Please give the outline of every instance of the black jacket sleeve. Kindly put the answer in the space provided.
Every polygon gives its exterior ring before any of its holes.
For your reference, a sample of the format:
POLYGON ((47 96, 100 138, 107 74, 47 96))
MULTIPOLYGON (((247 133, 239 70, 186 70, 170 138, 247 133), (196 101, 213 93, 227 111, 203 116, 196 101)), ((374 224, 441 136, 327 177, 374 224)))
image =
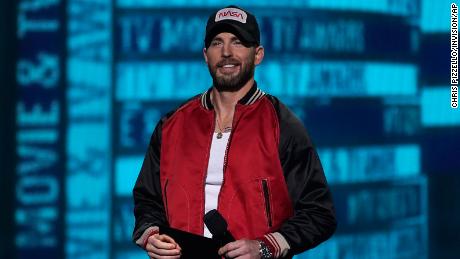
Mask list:
POLYGON ((294 211, 294 215, 285 222, 278 231, 283 235, 290 246, 289 254, 297 254, 314 247, 331 237, 335 230, 337 225, 331 193, 328 186, 319 157, 301 121, 285 106, 275 98, 271 97, 278 114, 280 123, 280 137, 279 154, 289 193, 293 203, 294 211))
POLYGON ((168 225, 162 198, 162 194, 160 180, 160 162, 161 140, 161 131, 163 119, 157 125, 151 137, 147 152, 144 159, 142 167, 137 179, 133 190, 134 206, 135 225, 132 237, 134 242, 139 239, 147 228, 151 226, 155 226, 168 225))

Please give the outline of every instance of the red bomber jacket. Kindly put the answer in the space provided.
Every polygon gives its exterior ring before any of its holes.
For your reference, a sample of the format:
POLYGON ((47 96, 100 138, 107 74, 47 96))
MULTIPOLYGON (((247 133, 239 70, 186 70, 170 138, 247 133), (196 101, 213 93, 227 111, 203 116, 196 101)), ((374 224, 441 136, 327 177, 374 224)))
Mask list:
MULTIPOLYGON (((256 239, 269 233, 278 232, 284 237, 290 247, 289 254, 296 254, 313 247, 330 237, 336 229, 336 221, 332 199, 319 158, 304 127, 291 111, 276 98, 264 93, 255 84, 248 93, 236 105, 229 142, 226 150, 223 181, 218 200, 218 210, 227 221, 229 230, 236 239, 256 239)), ((191 99, 162 118, 153 132, 145 159, 133 190, 135 205, 134 212, 136 221, 133 236, 134 241, 138 240, 148 227, 164 225, 201 235, 204 227, 205 182, 215 119, 215 114, 211 101, 210 90, 191 99)))

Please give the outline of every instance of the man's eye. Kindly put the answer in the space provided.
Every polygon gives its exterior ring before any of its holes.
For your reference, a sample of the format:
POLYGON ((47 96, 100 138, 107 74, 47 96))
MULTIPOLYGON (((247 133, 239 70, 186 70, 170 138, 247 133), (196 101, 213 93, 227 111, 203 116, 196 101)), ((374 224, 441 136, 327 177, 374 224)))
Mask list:
POLYGON ((242 45, 242 42, 238 40, 237 40, 233 42, 235 43, 233 44, 238 45, 242 45))
POLYGON ((217 41, 212 41, 211 44, 213 46, 217 46, 221 44, 221 42, 217 41))

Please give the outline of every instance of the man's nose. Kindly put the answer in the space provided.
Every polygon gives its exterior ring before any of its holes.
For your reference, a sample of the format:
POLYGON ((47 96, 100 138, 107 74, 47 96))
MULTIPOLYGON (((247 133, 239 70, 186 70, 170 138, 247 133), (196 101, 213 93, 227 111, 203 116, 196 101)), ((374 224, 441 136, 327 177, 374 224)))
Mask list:
POLYGON ((225 43, 224 45, 223 43, 222 52, 222 57, 228 57, 232 56, 232 51, 231 44, 227 43, 225 43))

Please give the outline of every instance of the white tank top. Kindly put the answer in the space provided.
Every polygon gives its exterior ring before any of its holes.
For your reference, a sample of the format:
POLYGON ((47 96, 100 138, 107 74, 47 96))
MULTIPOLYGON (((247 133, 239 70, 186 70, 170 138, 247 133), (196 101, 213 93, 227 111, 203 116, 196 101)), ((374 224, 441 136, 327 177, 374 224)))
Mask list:
MULTIPOLYGON (((211 146, 209 159, 206 179, 205 184, 205 214, 209 211, 213 209, 217 209, 218 200, 218 196, 220 191, 223 180, 223 169, 225 154, 230 134, 230 132, 225 132, 220 140, 217 137, 217 133, 213 134, 212 142, 211 146)), ((204 224, 204 236, 211 238, 212 235, 204 224)))

